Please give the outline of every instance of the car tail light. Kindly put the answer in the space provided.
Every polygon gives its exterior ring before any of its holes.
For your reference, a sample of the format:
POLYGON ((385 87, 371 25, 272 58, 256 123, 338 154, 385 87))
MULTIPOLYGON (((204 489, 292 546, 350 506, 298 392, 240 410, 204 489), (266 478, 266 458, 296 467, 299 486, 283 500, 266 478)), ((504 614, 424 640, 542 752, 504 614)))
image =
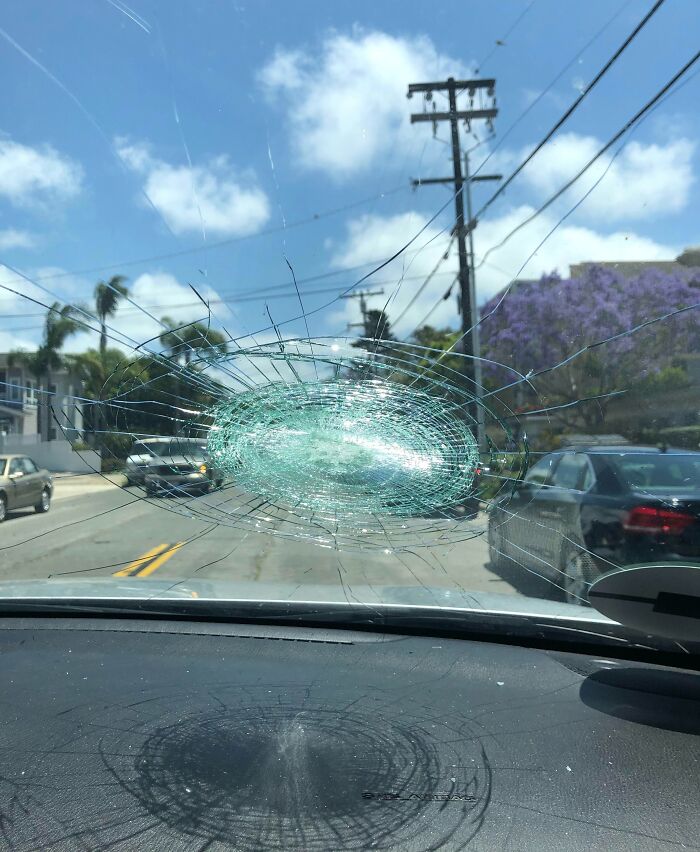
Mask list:
POLYGON ((674 535, 679 535, 689 526, 695 523, 697 519, 692 515, 669 509, 660 509, 656 507, 640 506, 631 510, 623 523, 623 528, 628 532, 660 533, 674 535))

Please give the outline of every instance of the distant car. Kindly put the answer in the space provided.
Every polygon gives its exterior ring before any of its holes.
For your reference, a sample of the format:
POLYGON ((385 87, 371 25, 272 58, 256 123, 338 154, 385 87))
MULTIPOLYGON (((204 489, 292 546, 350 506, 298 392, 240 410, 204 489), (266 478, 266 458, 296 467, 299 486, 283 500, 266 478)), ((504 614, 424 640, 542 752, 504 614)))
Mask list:
POLYGON ((495 501, 489 514, 488 533, 490 561, 496 568, 509 561, 545 577, 560 587, 569 603, 585 603, 588 587, 600 574, 622 566, 660 561, 697 562, 700 557, 700 452, 628 446, 590 446, 568 449, 546 455, 535 464, 512 492, 495 501))
POLYGON ((8 512, 19 508, 33 507, 37 513, 44 513, 49 510, 53 491, 52 478, 47 470, 39 468, 30 457, 18 455, 1 455, 0 460, 0 522, 4 520, 8 512))
POLYGON ((154 458, 148 466, 144 478, 144 483, 147 494, 153 496, 160 494, 169 494, 175 496, 180 494, 207 493, 215 487, 220 487, 223 483, 223 477, 220 471, 211 464, 203 454, 186 456, 184 455, 154 458))
POLYGON ((145 484, 146 475, 154 472, 154 465, 164 467, 174 458, 185 457, 177 464, 192 463, 191 468, 198 467, 203 462, 208 461, 206 450, 206 440, 199 440, 188 437, 167 436, 143 439, 135 442, 127 459, 125 470, 128 486, 136 484, 145 484))
POLYGON ((170 456, 170 446, 173 440, 171 436, 170 437, 152 438, 135 441, 126 462, 125 472, 127 480, 127 485, 143 484, 146 471, 149 463, 156 457, 160 455, 170 456))

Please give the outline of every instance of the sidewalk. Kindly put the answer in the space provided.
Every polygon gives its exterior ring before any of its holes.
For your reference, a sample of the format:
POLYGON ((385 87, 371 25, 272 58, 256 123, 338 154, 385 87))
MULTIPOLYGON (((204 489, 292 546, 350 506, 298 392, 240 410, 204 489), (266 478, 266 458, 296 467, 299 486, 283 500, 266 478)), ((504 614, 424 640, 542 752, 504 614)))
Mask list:
POLYGON ((100 473, 81 474, 63 473, 52 473, 54 487, 53 500, 73 497, 117 487, 124 487, 127 478, 121 473, 98 474, 100 473))

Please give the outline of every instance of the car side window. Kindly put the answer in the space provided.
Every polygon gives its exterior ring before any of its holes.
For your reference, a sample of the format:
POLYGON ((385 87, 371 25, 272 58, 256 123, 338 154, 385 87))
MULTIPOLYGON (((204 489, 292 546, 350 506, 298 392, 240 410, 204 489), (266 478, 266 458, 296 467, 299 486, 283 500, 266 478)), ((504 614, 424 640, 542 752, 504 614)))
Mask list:
POLYGON ((22 462, 25 473, 30 474, 34 474, 38 472, 38 468, 34 461, 27 457, 25 457, 21 460, 22 462))
POLYGON ((11 460, 9 468, 9 475, 20 473, 24 473, 24 470, 21 459, 16 458, 11 460))
POLYGON ((538 461, 527 473, 524 478, 525 483, 537 485, 545 485, 550 484, 552 471, 554 467, 555 457, 550 455, 538 461))
POLYGON ((555 486, 571 490, 581 490, 585 472, 588 468, 588 463, 586 457, 580 454, 568 454, 562 456, 556 470, 553 483, 555 486))

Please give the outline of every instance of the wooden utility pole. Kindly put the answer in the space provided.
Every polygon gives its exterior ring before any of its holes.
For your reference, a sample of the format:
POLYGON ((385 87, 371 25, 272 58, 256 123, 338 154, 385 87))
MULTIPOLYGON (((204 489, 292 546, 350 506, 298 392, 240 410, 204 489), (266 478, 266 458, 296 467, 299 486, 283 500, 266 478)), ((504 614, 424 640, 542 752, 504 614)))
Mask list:
MULTIPOLYGON (((452 178, 435 178, 414 181, 414 185, 453 182, 455 197, 456 234, 459 264, 459 306, 461 318, 463 372, 474 395, 478 398, 481 393, 480 369, 475 368, 479 354, 475 341, 479 334, 475 332, 476 296, 467 253, 466 234, 470 234, 476 224, 471 220, 471 199, 469 195, 472 181, 501 179, 495 175, 467 177, 466 183, 462 170, 462 158, 459 134, 459 122, 464 121, 469 131, 474 119, 484 119, 490 124, 497 115, 494 95, 495 79, 465 80, 456 80, 450 76, 446 81, 412 84, 408 88, 408 98, 421 91, 427 101, 433 103, 433 110, 411 115, 411 122, 432 122, 435 133, 439 121, 449 121, 451 132, 453 174, 452 178), (436 91, 447 92, 449 112, 437 112, 431 95, 436 91), (485 90, 492 103, 491 107, 474 109, 474 97, 477 90, 485 90), (460 111, 457 107, 457 97, 463 91, 468 91, 471 109, 460 111), (468 196, 470 219, 465 225, 465 191, 468 196)), ((477 423, 483 423, 480 405, 475 405, 472 414, 477 423)), ((479 444, 483 442, 483 425, 478 431, 479 444)))
POLYGON ((340 298, 352 299, 359 298, 360 300, 360 309, 362 317, 362 323, 349 323, 347 328, 360 327, 365 327, 368 313, 367 307, 366 296, 384 295, 384 289, 370 291, 361 290, 341 295, 340 298))

